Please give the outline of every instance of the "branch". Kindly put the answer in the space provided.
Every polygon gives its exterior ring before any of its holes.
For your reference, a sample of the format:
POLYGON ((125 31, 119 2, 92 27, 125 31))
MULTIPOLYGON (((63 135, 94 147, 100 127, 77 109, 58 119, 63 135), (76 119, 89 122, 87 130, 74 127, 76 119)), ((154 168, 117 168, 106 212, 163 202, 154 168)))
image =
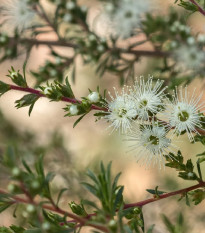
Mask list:
MULTIPOLYGON (((9 44, 12 46, 19 43, 24 44, 22 45, 27 44, 31 46, 38 46, 42 45, 53 46, 65 47, 74 48, 74 49, 79 47, 77 44, 69 42, 66 41, 61 39, 57 41, 58 40, 41 40, 26 38, 20 38, 18 39, 11 37, 9 39, 9 44)), ((118 48, 109 48, 108 51, 118 51, 123 54, 130 54, 139 56, 152 57, 166 57, 170 56, 170 53, 168 52, 158 51, 138 50, 129 50, 118 48)))
POLYGON ((40 203, 32 202, 28 199, 26 199, 16 196, 10 196, 12 195, 8 193, 3 190, 0 189, 0 193, 3 194, 9 195, 9 197, 13 199, 13 204, 18 203, 28 204, 32 204, 36 206, 40 206, 39 205, 44 209, 49 210, 56 213, 64 215, 73 219, 77 222, 78 222, 82 225, 90 226, 95 228, 104 232, 108 232, 108 229, 106 227, 93 224, 87 223, 88 219, 84 218, 82 218, 76 215, 69 212, 65 211, 62 209, 56 206, 52 206, 44 204, 42 206, 40 203))
MULTIPOLYGON (((123 209, 126 209, 134 207, 142 207, 150 203, 158 201, 162 199, 169 198, 167 197, 175 196, 180 194, 182 195, 188 192, 205 186, 205 181, 201 181, 199 184, 182 189, 172 192, 162 194, 157 197, 152 198, 142 201, 134 203, 126 204, 125 204, 123 209)), ((95 212, 94 214, 90 214, 85 217, 85 219, 90 219, 91 217, 96 215, 95 212)), ((68 222, 77 222, 74 220, 72 220, 68 222)), ((63 223, 60 224, 63 225, 63 223)))
POLYGON ((188 0, 195 5, 198 9, 198 10, 201 14, 205 16, 205 10, 194 0, 188 0))
MULTIPOLYGON (((16 86, 17 85, 8 84, 10 87, 10 89, 20 91, 31 93, 36 95, 40 97, 44 97, 47 98, 49 97, 45 95, 40 91, 36 90, 32 88, 26 87, 27 88, 16 86)), ((77 99, 65 97, 63 97, 62 96, 61 101, 70 103, 74 104, 81 103, 81 101, 77 99)), ((101 111, 108 112, 108 110, 107 108, 99 107, 95 105, 91 105, 91 110, 96 110, 101 111)), ((200 135, 205 135, 205 131, 204 129, 196 128, 196 129, 200 135)), ((161 122, 165 125, 170 125, 167 122, 158 120, 161 122)), ((150 121, 152 119, 151 117, 150 121)), ((173 127, 172 129, 174 129, 173 127)), ((157 118, 156 119, 157 121, 157 118)))
MULTIPOLYGON (((8 84, 10 87, 10 89, 20 91, 31 93, 37 95, 37 96, 42 97, 49 98, 45 95, 40 91, 36 90, 32 88, 26 87, 27 88, 16 86, 17 85, 8 84)), ((81 101, 73 98, 63 97, 62 96, 61 101, 70 103, 74 104, 81 103, 81 101)), ((109 111, 106 108, 102 108, 95 105, 92 105, 91 108, 92 110, 107 111, 109 111)))

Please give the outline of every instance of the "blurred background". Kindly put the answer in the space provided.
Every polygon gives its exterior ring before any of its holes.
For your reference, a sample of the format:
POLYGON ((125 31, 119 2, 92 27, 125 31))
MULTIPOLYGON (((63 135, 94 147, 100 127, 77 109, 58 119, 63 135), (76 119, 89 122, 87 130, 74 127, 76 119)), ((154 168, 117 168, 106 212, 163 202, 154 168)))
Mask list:
MULTIPOLYGON (((14 107, 15 100, 21 98, 24 94, 14 91, 8 93, 1 97, 0 102, 0 149, 4 150, 8 144, 18 146, 24 151, 28 161, 32 164, 35 159, 35 154, 45 153, 46 169, 54 172, 57 174, 53 182, 53 189, 56 190, 63 187, 69 188, 61 205, 69 210, 68 202, 72 200, 81 201, 75 199, 75 193, 81 193, 82 198, 87 195, 79 184, 86 179, 85 174, 87 168, 97 170, 101 159, 105 164, 113 160, 113 174, 122 171, 120 183, 125 186, 125 191, 124 195, 127 203, 141 201, 152 196, 146 192, 146 189, 154 189, 158 184, 159 190, 170 191, 194 185, 193 181, 185 181, 177 178, 177 172, 168 168, 160 170, 156 167, 147 169, 136 162, 135 157, 128 154, 118 134, 108 135, 106 129, 107 123, 102 121, 96 122, 94 117, 90 114, 73 129, 73 124, 77 118, 64 118, 64 113, 62 109, 66 103, 58 102, 59 103, 51 102, 45 98, 40 99, 36 105, 30 117, 28 115, 28 108, 22 108, 17 111, 14 107)), ((171 198, 147 205, 143 208, 146 227, 156 224, 154 232, 159 233, 164 233, 168 232, 162 222, 161 213, 165 213, 174 223, 179 213, 185 210, 186 230, 183 232, 197 233, 201 233, 205 232, 205 203, 202 203, 198 206, 187 207, 183 199, 179 204, 175 201, 178 197, 171 198), (196 226, 191 223, 197 219, 196 226)), ((114 76, 107 74, 102 78, 96 76, 94 66, 83 65, 79 58, 76 78, 76 82, 72 84, 76 97, 87 96, 88 92, 88 88, 95 90, 98 84, 102 89, 106 88, 112 92, 114 86, 120 88, 118 79, 114 76)), ((29 74, 29 70, 37 70, 40 65, 49 58, 47 46, 40 46, 37 48, 33 47, 27 66, 27 75, 28 83, 33 84, 32 76, 29 74)), ((103 27, 103 19, 97 20, 101 7, 97 2, 88 0, 81 3, 89 5, 91 9, 88 20, 91 27, 100 32, 103 27)), ((178 143, 186 159, 194 157, 197 153, 201 153, 204 149, 200 144, 191 145, 186 137, 182 137, 178 143)), ((21 70, 25 59, 25 55, 23 55, 16 60, 4 62, 0 67, 0 80, 4 81, 8 81, 6 76, 12 64, 17 69, 21 70)), ((205 18, 198 13, 194 13, 188 20, 193 32, 205 32, 205 18)), ((145 73, 152 73, 152 66, 153 60, 148 58, 143 58, 136 66, 136 77, 145 73)), ((174 1, 166 1, 162 0, 158 2, 158 11, 165 15, 169 7, 172 6, 174 1)), ((0 225, 8 226, 17 220, 13 219, 12 215, 1 214, 0 221, 0 225)), ((203 91, 204 87, 201 80, 195 79, 189 87, 191 91, 195 86, 199 92, 203 91)), ((0 172, 0 186, 6 189, 8 184, 7 176, 3 169, 0 172)), ((62 54, 67 55, 72 52, 70 49, 59 49, 58 47, 57 51, 62 54)), ((47 39, 51 40, 56 39, 54 34, 50 33, 46 38, 41 35, 40 39, 47 39)), ((45 2, 44 5, 48 12, 52 5, 45 2)), ((71 71, 67 70, 65 75, 71 76, 71 71)), ((143 49, 149 49, 149 45, 141 47, 143 49)), ((205 102, 205 94, 201 100, 205 102)), ((205 167, 202 167, 203 172, 205 167)))

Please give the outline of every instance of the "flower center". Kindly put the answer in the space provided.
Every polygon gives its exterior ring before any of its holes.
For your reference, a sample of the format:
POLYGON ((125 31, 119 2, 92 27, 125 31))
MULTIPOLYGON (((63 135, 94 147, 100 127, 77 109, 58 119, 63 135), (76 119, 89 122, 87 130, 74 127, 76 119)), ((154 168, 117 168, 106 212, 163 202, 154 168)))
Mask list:
POLYGON ((151 144, 155 145, 159 145, 159 138, 155 136, 151 135, 149 138, 149 140, 151 143, 151 144))
POLYGON ((187 121, 189 117, 189 114, 185 111, 181 111, 178 115, 178 119, 183 122, 187 121))
POLYGON ((119 109, 118 112, 118 116, 122 118, 127 112, 127 110, 125 109, 119 109))
POLYGON ((139 108, 142 108, 147 106, 148 102, 145 98, 143 101, 142 99, 139 105, 139 108))

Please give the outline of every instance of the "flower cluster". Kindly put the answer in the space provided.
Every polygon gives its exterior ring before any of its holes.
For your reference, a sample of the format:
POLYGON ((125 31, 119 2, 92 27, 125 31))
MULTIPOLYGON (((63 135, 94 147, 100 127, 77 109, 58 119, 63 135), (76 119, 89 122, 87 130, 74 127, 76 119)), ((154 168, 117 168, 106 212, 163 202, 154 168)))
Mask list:
POLYGON ((175 147, 172 142, 173 135, 180 135, 186 132, 191 142, 194 140, 193 133, 199 134, 199 130, 203 130, 204 126, 205 118, 203 114, 203 109, 205 108, 205 104, 201 104, 199 103, 202 97, 202 95, 197 96, 194 91, 190 97, 187 88, 183 91, 181 88, 178 95, 177 90, 170 100, 165 93, 166 87, 162 88, 164 82, 159 80, 154 84, 151 76, 148 80, 147 83, 142 76, 140 79, 136 81, 133 87, 129 87, 123 88, 121 95, 115 89, 115 99, 110 93, 111 101, 107 101, 108 114, 103 117, 111 123, 109 127, 113 127, 112 131, 117 130, 127 136, 127 141, 131 142, 131 151, 139 150, 137 155, 138 159, 142 158, 149 165, 152 160, 161 165, 163 161, 163 154, 168 154, 175 147), (170 139, 168 136, 169 132, 172 132, 170 139), (169 121, 164 121, 165 118, 169 121))
POLYGON ((147 12, 150 11, 151 5, 152 5, 150 0, 137 0, 139 1, 131 0, 120 0, 116 7, 111 3, 107 3, 105 6, 105 10, 109 19, 112 22, 113 28, 117 36, 124 38, 126 38, 130 36, 133 32, 133 30, 139 27, 141 20, 142 16, 147 12))

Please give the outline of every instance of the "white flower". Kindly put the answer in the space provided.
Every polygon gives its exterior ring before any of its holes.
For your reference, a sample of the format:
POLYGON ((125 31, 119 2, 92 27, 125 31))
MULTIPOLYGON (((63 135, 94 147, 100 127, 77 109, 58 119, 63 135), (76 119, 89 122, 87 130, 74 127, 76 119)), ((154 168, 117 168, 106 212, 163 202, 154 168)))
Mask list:
POLYGON ((138 119, 144 120, 148 120, 150 116, 150 114, 152 115, 158 113, 164 105, 163 100, 165 97, 164 91, 167 87, 160 89, 162 86, 164 81, 157 80, 157 81, 154 86, 153 83, 152 77, 149 77, 148 81, 146 83, 143 77, 140 77, 139 82, 138 80, 136 80, 135 84, 130 92, 135 101, 135 103, 137 110, 138 119))
POLYGON ((106 107, 108 108, 108 116, 107 114, 104 118, 108 120, 112 124, 108 127, 113 127, 112 133, 114 130, 118 130, 123 133, 126 132, 131 129, 131 123, 134 117, 135 118, 137 114, 137 112, 135 108, 135 104, 132 98, 126 93, 125 92, 124 87, 120 96, 116 89, 115 90, 115 98, 109 93, 111 100, 106 107))
POLYGON ((71 105, 69 109, 70 114, 73 115, 77 115, 79 111, 77 105, 71 105))
POLYGON ((26 28, 32 25, 34 19, 36 15, 36 14, 29 5, 28 2, 28 0, 5 0, 2 6, 2 14, 9 23, 9 25, 14 26, 12 27, 16 28, 21 31, 26 28))
POLYGON ((182 69, 186 70, 189 69, 199 69, 204 67, 205 59, 205 51, 204 51, 200 49, 195 45, 190 46, 184 45, 175 50, 174 52, 174 56, 178 62, 179 68, 182 69))
POLYGON ((199 134, 197 130, 197 128, 201 128, 202 127, 201 123, 201 116, 199 115, 199 111, 203 109, 205 107, 205 103, 199 104, 202 94, 197 96, 196 97, 195 90, 193 91, 191 96, 189 99, 187 88, 185 88, 184 94, 181 88, 178 96, 177 92, 170 107, 171 107, 169 115, 168 114, 169 120, 170 128, 174 128, 174 132, 177 133, 181 133, 184 131, 186 131, 190 140, 193 140, 193 133, 195 133, 199 134))
MULTIPOLYGON (((110 17, 113 22, 113 27, 116 31, 117 36, 119 36, 125 38, 130 36, 135 28, 139 27, 141 19, 144 14, 150 10, 152 1, 148 0, 120 0, 118 5, 113 14, 113 11, 109 9, 107 12, 108 16, 109 17, 110 17)), ((105 9, 106 10, 107 6, 105 9)))
POLYGON ((137 157, 137 161, 142 160, 142 164, 146 164, 147 168, 151 163, 153 160, 154 164, 158 164, 161 169, 161 165, 164 165, 164 159, 163 155, 168 155, 170 151, 172 151, 173 144, 172 146, 171 141, 171 139, 167 138, 167 131, 165 127, 161 126, 160 126, 156 123, 152 122, 152 124, 150 125, 145 125, 141 127, 137 124, 135 123, 132 128, 131 133, 130 131, 127 135, 127 141, 130 142, 130 151, 134 152, 136 157, 137 157))
POLYGON ((87 99, 88 97, 88 99, 91 103, 95 103, 99 102, 100 98, 100 96, 98 92, 92 92, 88 95, 87 99))

